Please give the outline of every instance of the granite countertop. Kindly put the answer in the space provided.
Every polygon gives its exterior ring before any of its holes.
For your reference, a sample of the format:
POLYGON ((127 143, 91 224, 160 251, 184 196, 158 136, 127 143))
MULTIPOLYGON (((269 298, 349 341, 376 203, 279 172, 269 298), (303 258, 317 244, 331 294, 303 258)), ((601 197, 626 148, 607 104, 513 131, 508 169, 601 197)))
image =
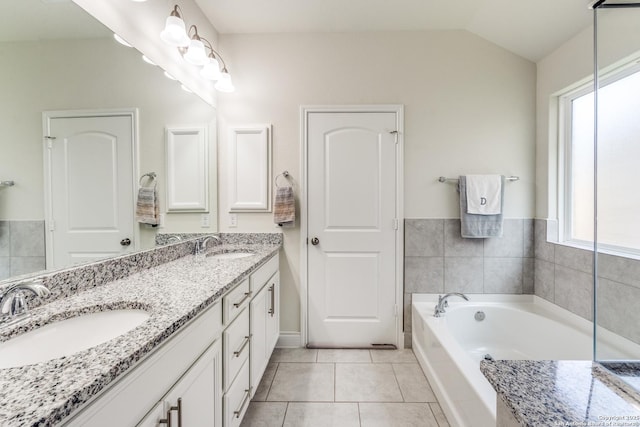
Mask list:
POLYGON ((597 369, 591 361, 541 361, 519 360, 481 361, 481 370, 518 422, 523 426, 537 427, 544 426, 640 426, 640 409, 637 401, 616 386, 609 376, 597 369))
POLYGON ((0 339, 2 341, 36 326, 75 316, 81 313, 123 308, 141 308, 150 313, 150 318, 139 326, 116 338, 73 355, 31 365, 0 370, 0 426, 14 426, 51 425, 61 421, 101 391, 173 334, 182 326, 220 298, 277 253, 280 245, 271 244, 257 245, 224 245, 212 247, 211 252, 249 251, 256 254, 245 258, 225 259, 189 255, 167 263, 50 303, 32 310, 32 318, 24 325, 3 329, 0 339))

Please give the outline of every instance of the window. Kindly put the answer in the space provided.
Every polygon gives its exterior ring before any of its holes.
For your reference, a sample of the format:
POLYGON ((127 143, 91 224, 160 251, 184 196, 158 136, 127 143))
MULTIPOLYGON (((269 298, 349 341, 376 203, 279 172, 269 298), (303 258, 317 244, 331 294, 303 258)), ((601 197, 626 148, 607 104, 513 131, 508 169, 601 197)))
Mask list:
MULTIPOLYGON (((636 65, 606 77, 601 82, 598 100, 598 243, 602 248, 640 255, 640 67, 636 65)), ((564 157, 564 172, 561 177, 563 199, 561 215, 562 241, 578 244, 587 244, 593 241, 594 167, 593 131, 594 101, 593 87, 584 87, 561 97, 561 111, 565 137, 561 145, 564 157)))

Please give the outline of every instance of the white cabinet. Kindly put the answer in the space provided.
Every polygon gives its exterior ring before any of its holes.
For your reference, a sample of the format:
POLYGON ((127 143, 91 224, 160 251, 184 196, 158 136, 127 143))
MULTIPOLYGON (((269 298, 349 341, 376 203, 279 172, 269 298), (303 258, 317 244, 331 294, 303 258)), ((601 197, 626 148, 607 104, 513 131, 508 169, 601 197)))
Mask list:
POLYGON ((255 392, 270 358, 279 336, 279 274, 276 272, 252 301, 250 306, 251 314, 251 350, 250 354, 251 364, 251 369, 250 373, 252 396, 255 392))
POLYGON ((164 397, 138 425, 138 427, 157 427, 165 425, 203 426, 222 427, 222 377, 222 351, 219 339, 211 346, 171 389, 164 397))

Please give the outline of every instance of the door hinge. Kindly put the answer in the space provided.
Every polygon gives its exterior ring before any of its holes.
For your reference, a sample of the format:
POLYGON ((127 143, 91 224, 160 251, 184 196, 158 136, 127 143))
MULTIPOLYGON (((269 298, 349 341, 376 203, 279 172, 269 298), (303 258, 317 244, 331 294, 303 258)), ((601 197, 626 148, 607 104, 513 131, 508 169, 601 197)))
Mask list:
POLYGON ((49 136, 45 136, 44 138, 46 141, 47 147, 48 149, 52 149, 53 147, 52 143, 54 142, 52 141, 56 139, 56 137, 49 136))
POLYGON ((396 218, 394 218, 393 221, 393 228, 394 230, 398 230, 399 228, 399 220, 396 218))
POLYGON ((55 231, 55 222, 54 220, 50 220, 49 223, 49 231, 55 231))

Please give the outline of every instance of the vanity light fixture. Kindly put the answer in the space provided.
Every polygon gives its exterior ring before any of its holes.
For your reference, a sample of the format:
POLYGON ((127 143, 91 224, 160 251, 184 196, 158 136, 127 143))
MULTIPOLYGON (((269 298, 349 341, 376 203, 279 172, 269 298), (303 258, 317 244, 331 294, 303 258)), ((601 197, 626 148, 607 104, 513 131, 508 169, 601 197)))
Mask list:
POLYGON ((191 90, 183 84, 181 86, 182 90, 184 90, 184 91, 189 93, 193 93, 192 90, 191 90))
POLYGON ((177 80, 177 79, 166 71, 164 71, 164 73, 165 77, 166 77, 171 80, 177 80))
POLYGON ((196 25, 190 25, 186 31, 187 26, 182 18, 182 10, 178 5, 174 5, 174 7, 166 21, 164 30, 161 32, 160 37, 165 43, 178 48, 185 61, 193 65, 202 66, 200 73, 203 78, 217 82, 214 86, 216 90, 223 92, 233 92, 235 89, 231 81, 231 77, 227 69, 225 62, 209 41, 198 33, 198 29, 196 25), (220 67, 220 62, 222 62, 222 70, 220 67))

